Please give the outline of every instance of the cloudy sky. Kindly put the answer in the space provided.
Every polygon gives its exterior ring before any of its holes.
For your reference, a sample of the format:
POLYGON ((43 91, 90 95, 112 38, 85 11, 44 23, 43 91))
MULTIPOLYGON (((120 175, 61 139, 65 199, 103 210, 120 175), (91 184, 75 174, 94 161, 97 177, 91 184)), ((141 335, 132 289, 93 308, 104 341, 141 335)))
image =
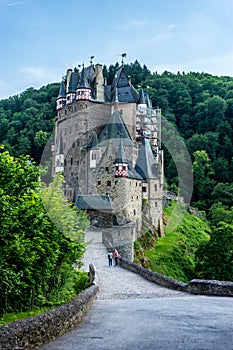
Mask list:
POLYGON ((165 69, 172 72, 183 71, 202 71, 216 75, 226 75, 233 76, 233 23, 232 19, 233 7, 232 0, 130 0, 34 0, 0 0, 0 99, 18 94, 30 87, 38 88, 49 83, 59 82, 68 68, 73 68, 80 64, 89 64, 90 56, 95 56, 93 63, 114 64, 121 61, 120 54, 126 52, 127 56, 125 62, 130 63, 137 59, 141 64, 145 64, 152 72, 157 71, 161 74, 165 69))

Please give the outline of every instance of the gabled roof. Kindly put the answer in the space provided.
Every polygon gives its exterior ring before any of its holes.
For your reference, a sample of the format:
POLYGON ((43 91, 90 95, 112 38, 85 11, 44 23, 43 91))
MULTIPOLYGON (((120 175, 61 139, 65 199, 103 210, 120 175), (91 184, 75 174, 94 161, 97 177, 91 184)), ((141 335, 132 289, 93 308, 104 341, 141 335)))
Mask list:
POLYGON ((59 93, 57 99, 61 98, 65 98, 66 96, 65 83, 63 79, 60 86, 59 93))
POLYGON ((121 139, 120 144, 118 150, 118 152, 116 158, 114 162, 114 164, 117 163, 123 163, 128 164, 128 161, 125 155, 125 154, 122 141, 121 139))
POLYGON ((116 92, 118 97, 118 102, 133 102, 137 103, 139 99, 139 94, 136 89, 132 86, 126 73, 124 66, 121 66, 119 70, 117 72, 110 87, 109 86, 105 86, 105 94, 108 100, 108 101, 113 102, 116 100, 116 92))
POLYGON ((120 68, 115 75, 115 76, 112 83, 112 90, 115 90, 116 87, 120 88, 121 87, 125 87, 130 85, 129 82, 129 80, 126 73, 124 66, 121 66, 120 68))
POLYGON ((112 211, 112 206, 110 201, 110 197, 107 195, 77 195, 75 203, 75 206, 80 209, 85 210, 95 210, 112 211))
POLYGON ((112 141, 114 145, 119 145, 121 140, 122 140, 123 144, 125 145, 129 145, 133 146, 133 142, 128 131, 126 126, 119 112, 118 111, 114 111, 109 120, 107 124, 106 124, 99 137, 99 145, 103 145, 107 144, 110 140, 112 141))
POLYGON ((140 176, 144 179, 153 179, 158 178, 158 165, 155 160, 149 140, 150 139, 144 138, 139 152, 135 167, 135 169, 140 176))

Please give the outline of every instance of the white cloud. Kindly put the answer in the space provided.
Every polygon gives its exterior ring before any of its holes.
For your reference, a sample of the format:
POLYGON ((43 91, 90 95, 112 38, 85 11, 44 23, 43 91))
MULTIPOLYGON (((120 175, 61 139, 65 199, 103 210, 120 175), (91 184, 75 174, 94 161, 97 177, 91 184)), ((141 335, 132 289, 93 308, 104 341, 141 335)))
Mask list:
POLYGON ((12 6, 24 4, 32 2, 30 0, 28 1, 21 1, 9 3, 6 4, 7 7, 12 6))

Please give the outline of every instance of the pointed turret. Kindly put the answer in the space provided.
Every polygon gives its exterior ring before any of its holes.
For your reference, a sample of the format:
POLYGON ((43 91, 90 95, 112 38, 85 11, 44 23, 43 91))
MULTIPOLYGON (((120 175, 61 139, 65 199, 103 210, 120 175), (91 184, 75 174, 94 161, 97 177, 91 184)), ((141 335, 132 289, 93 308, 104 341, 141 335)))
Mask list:
POLYGON ((60 86, 59 93, 57 98, 56 107, 57 111, 63 108, 64 105, 65 107, 66 102, 66 98, 65 83, 63 79, 60 86))
POLYGON ((154 158, 149 139, 145 138, 144 138, 141 146, 135 166, 135 169, 140 176, 145 180, 150 179, 157 179, 158 177, 158 164, 154 158))
POLYGON ((147 104, 144 91, 143 90, 142 88, 140 91, 140 95, 138 105, 138 109, 141 113, 146 114, 147 112, 147 104))
POLYGON ((125 155, 125 154, 122 141, 120 141, 120 146, 119 144, 118 152, 116 158, 114 162, 114 176, 117 177, 128 177, 128 161, 125 155))
POLYGON ((79 78, 79 73, 77 72, 73 72, 70 68, 67 72, 67 78, 66 95, 66 104, 69 105, 73 102, 75 101, 75 93, 79 78))
POLYGON ((88 80, 86 76, 84 66, 83 67, 81 74, 80 80, 77 87, 76 92, 76 100, 91 100, 91 89, 89 85, 88 80))
POLYGON ((146 105, 146 102, 144 92, 142 88, 140 91, 140 95, 138 104, 146 105))

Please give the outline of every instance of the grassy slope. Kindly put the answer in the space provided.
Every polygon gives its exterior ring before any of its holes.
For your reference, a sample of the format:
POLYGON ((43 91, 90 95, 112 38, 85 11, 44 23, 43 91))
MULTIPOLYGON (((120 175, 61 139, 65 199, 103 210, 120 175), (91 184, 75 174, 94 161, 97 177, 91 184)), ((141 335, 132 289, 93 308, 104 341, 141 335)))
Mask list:
MULTIPOLYGON (((195 277, 195 266, 194 261, 195 253, 200 243, 209 239, 209 227, 207 222, 187 212, 186 212, 181 223, 172 230, 165 226, 165 237, 155 240, 153 249, 145 249, 144 252, 145 256, 149 259, 149 268, 154 271, 182 281, 186 282, 195 277)), ((174 217, 174 206, 178 204, 171 203, 173 204, 164 210, 164 215, 168 223, 170 218, 173 214, 174 217)), ((139 243, 143 245, 143 241, 139 243)))

